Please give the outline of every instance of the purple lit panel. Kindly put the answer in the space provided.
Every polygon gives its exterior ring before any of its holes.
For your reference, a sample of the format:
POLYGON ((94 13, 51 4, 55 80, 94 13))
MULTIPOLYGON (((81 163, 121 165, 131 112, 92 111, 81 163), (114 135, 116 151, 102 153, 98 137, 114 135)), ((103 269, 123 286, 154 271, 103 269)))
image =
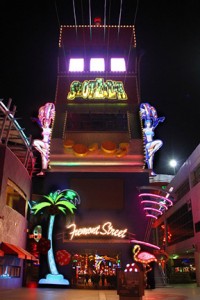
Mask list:
POLYGON ((72 72, 83 72, 84 70, 84 59, 82 58, 71 58, 69 62, 69 71, 72 72))
POLYGON ((125 72, 126 70, 125 59, 123 58, 111 58, 111 71, 116 72, 125 72))
POLYGON ((104 58, 91 58, 90 61, 90 71, 105 71, 105 63, 104 58))

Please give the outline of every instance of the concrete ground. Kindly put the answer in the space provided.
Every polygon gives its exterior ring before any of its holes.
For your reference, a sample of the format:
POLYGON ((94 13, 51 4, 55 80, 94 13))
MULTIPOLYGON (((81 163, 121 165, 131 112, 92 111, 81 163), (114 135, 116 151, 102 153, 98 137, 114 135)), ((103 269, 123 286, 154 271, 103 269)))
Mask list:
MULTIPOLYGON (((122 300, 117 294, 117 290, 103 290, 69 289, 47 288, 21 288, 17 289, 0 289, 0 299, 5 300, 67 300, 122 300)), ((145 290, 145 294, 142 298, 134 297, 131 298, 127 297, 123 297, 127 300, 200 300, 200 287, 197 287, 196 284, 183 284, 181 285, 172 285, 168 287, 157 288, 152 290, 145 290)))

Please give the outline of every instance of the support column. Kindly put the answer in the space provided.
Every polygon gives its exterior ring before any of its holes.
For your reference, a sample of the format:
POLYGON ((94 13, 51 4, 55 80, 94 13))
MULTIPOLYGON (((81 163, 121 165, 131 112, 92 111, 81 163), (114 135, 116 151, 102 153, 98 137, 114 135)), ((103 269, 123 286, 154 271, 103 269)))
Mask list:
POLYGON ((196 274, 196 282, 198 287, 200 287, 200 246, 196 245, 195 246, 195 251, 194 256, 195 260, 196 274))

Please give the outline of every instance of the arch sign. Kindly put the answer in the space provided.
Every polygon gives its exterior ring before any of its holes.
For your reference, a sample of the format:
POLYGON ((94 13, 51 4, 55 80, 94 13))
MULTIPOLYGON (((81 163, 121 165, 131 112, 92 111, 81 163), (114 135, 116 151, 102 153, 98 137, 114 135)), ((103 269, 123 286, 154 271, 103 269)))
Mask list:
POLYGON ((86 236, 90 235, 89 236, 93 235, 98 236, 110 236, 120 238, 124 238, 126 237, 127 229, 115 229, 112 224, 111 222, 106 222, 102 225, 98 225, 94 227, 87 227, 77 228, 76 224, 69 224, 71 225, 67 226, 67 229, 71 229, 70 236, 70 240, 71 240, 75 237, 86 236))

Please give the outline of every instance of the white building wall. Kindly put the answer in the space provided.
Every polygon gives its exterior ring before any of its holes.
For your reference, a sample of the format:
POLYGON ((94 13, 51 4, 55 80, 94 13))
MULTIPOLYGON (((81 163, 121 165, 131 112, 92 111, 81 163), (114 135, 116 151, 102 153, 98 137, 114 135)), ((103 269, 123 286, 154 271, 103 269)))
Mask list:
POLYGON ((176 203, 176 198, 174 205, 166 213, 166 214, 157 220, 154 227, 157 228, 161 224, 170 216, 181 207, 186 203, 188 203, 188 205, 191 200, 191 207, 193 216, 194 232, 194 237, 165 248, 168 254, 176 254, 185 252, 189 251, 193 251, 194 253, 196 272, 197 285, 200 286, 200 232, 195 232, 195 223, 200 222, 200 182, 196 183, 193 187, 193 178, 192 174, 197 167, 200 163, 200 143, 197 147, 186 161, 180 168, 175 176, 172 180, 167 187, 168 190, 173 189, 174 194, 176 191, 185 181, 189 180, 189 185, 190 187, 188 192, 179 199, 176 203))

